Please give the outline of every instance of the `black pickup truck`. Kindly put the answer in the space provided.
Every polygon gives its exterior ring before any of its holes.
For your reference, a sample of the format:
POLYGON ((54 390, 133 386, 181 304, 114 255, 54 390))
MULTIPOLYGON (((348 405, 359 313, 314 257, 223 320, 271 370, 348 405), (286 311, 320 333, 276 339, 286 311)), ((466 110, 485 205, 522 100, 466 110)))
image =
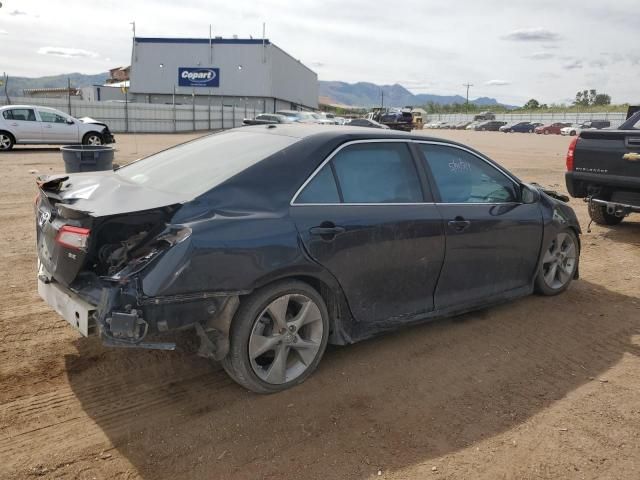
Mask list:
POLYGON ((566 158, 567 170, 565 176, 567 189, 572 197, 588 199, 590 217, 595 222, 602 225, 616 225, 632 212, 640 212, 640 107, 630 107, 627 120, 616 130, 584 130, 571 143, 566 158))

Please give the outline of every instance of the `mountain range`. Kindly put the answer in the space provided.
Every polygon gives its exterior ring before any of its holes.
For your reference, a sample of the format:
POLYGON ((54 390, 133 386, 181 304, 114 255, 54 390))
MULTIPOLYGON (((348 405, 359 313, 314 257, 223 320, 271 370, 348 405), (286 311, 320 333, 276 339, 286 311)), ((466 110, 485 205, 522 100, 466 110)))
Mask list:
MULTIPOLYGON (((432 102, 438 104, 465 103, 465 98, 460 95, 453 95, 413 94, 400 84, 388 85, 378 85, 366 82, 350 83, 338 81, 319 81, 319 96, 322 103, 340 104, 344 105, 364 107, 381 106, 381 92, 384 92, 384 105, 389 107, 418 106, 425 105, 432 102)), ((23 90, 31 88, 45 88, 66 87, 69 78, 73 87, 83 87, 98 84, 103 84, 109 76, 108 72, 91 75, 73 73, 33 78, 25 77, 10 77, 7 86, 7 92, 11 97, 23 96, 23 90)), ((481 97, 469 101, 477 105, 488 106, 500 104, 495 98, 481 97)), ((5 92, 0 91, 0 95, 5 92)))
MULTIPOLYGON (((392 107, 415 106, 425 105, 429 103, 442 104, 462 104, 466 101, 465 97, 458 95, 413 94, 400 84, 388 85, 378 85, 366 82, 350 83, 338 81, 319 81, 319 95, 323 103, 339 104, 353 106, 371 107, 380 105, 384 95, 384 106, 392 107)), ((472 103, 483 106, 501 105, 496 99, 487 97, 480 97, 469 101, 472 103)))

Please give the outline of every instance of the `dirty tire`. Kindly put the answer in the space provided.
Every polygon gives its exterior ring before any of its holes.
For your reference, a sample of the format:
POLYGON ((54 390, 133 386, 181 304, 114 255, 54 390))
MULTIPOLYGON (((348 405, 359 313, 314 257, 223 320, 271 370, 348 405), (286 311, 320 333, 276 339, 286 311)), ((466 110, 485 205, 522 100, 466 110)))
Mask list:
POLYGON ((8 151, 12 149, 15 143, 15 142, 12 135, 6 132, 1 132, 0 130, 0 151, 8 151))
POLYGON ((607 213, 606 206, 590 203, 588 209, 589 215, 592 220, 596 223, 600 225, 611 226, 617 225, 622 222, 623 218, 607 213))
POLYGON ((324 300, 318 292, 306 283, 295 280, 285 280, 262 288, 243 299, 231 325, 230 334, 230 349, 222 364, 227 373, 238 383, 251 391, 262 394, 279 392, 301 383, 309 377, 317 367, 326 348, 329 331, 329 316, 324 300), (298 339, 293 341, 289 331, 302 315, 302 309, 307 300, 311 302, 307 311, 314 311, 314 317, 300 327, 292 336, 298 339), (284 376, 272 375, 279 358, 284 358, 284 376), (284 318, 287 327, 276 331, 277 317, 284 318), (255 352, 263 351, 262 344, 267 340, 272 346, 262 354, 254 357, 255 352), (284 315, 271 314, 279 309, 273 305, 283 305, 284 301, 284 315), (313 339, 306 338, 313 331, 313 339), (255 334, 259 328, 263 329, 259 334, 255 334), (307 349, 306 345, 313 345, 312 349, 307 349), (254 340, 254 336, 260 339, 259 343, 254 340), (267 360, 272 356, 271 363, 267 360), (299 303, 300 310, 296 312, 299 303))
POLYGON ((85 145, 103 145, 104 142, 101 134, 97 132, 90 132, 86 134, 85 134, 82 140, 82 144, 85 145))
POLYGON ((557 295, 565 291, 569 286, 574 278, 579 266, 580 248, 578 239, 576 233, 571 229, 566 229, 557 233, 551 241, 545 248, 542 254, 543 256, 535 281, 535 289, 537 293, 546 296, 552 296, 557 295), (562 259, 572 256, 566 253, 572 251, 574 259, 569 268, 558 265, 553 270, 553 274, 549 275, 550 271, 549 266, 557 263, 562 264, 562 259), (558 259, 554 254, 560 250, 566 254, 558 259), (554 274, 557 270, 558 274, 554 274))

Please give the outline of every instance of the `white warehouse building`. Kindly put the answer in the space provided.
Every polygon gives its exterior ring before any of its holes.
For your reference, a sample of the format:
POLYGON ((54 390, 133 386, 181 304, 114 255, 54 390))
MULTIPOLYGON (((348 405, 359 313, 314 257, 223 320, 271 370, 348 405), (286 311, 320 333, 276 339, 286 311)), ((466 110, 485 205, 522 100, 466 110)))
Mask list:
POLYGON ((283 109, 316 109, 318 105, 318 82, 316 73, 266 39, 186 38, 153 38, 137 37, 133 39, 132 61, 130 75, 129 101, 147 103, 180 104, 225 105, 271 112, 283 109))

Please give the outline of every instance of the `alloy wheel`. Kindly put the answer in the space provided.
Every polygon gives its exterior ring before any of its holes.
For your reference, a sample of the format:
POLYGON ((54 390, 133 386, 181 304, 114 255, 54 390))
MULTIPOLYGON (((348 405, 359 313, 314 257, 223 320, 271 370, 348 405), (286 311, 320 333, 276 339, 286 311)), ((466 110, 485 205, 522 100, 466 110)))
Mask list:
POLYGON ((102 145, 102 139, 97 135, 90 135, 87 139, 87 144, 96 146, 102 145))
POLYGON ((287 294, 279 297, 269 303, 256 319, 249 339, 248 352, 253 371, 262 381, 275 385, 290 382, 304 373, 317 357, 322 344, 324 326, 320 310, 314 301, 302 294, 287 294))
POLYGON ((12 143, 11 139, 8 135, 0 133, 0 150, 9 150, 11 147, 12 143))
POLYGON ((573 237, 567 233, 561 232, 556 237, 543 257, 543 276, 546 285, 555 290, 562 288, 571 280, 575 272, 577 257, 577 248, 573 237))

